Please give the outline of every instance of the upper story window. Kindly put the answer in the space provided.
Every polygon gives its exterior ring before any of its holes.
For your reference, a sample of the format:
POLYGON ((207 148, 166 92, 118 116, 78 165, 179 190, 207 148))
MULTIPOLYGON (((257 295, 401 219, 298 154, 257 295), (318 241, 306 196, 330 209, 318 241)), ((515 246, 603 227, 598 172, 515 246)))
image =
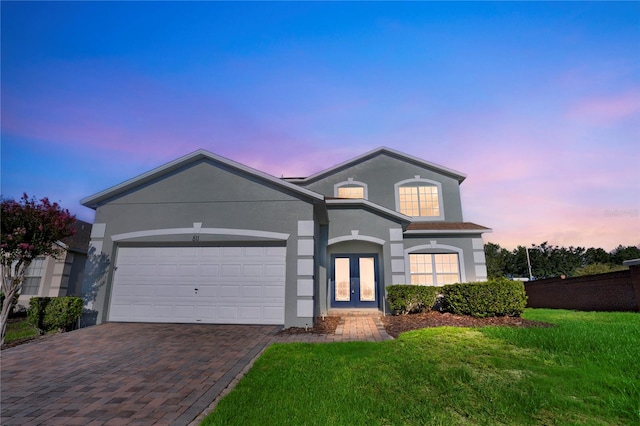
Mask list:
POLYGON ((403 181, 396 184, 396 205, 397 211, 408 216, 419 218, 432 219, 443 219, 444 215, 442 210, 441 199, 441 187, 439 183, 420 178, 417 175, 415 178, 403 181))
POLYGON ((440 210, 437 187, 433 186, 403 186, 399 188, 400 213, 410 216, 440 216, 440 210))
POLYGON ((364 199, 364 188, 360 186, 344 186, 338 188, 337 194, 338 198, 345 198, 364 199))
POLYGON ((367 184, 365 183, 353 180, 353 178, 350 178, 346 181, 340 182, 334 185, 334 196, 339 198, 362 199, 368 199, 367 188, 367 184))

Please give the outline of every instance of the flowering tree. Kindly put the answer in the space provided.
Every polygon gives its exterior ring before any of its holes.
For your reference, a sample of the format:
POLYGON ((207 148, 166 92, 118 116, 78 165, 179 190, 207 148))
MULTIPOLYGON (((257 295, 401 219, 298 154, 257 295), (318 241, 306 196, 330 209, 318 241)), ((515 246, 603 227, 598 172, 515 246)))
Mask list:
POLYGON ((26 193, 17 201, 10 199, 2 199, 0 203, 0 225, 1 229, 0 244, 0 263, 2 275, 2 292, 5 296, 2 305, 0 322, 1 332, 0 345, 4 343, 7 321, 14 300, 20 293, 27 268, 37 256, 58 256, 62 250, 61 241, 73 235, 74 231, 71 226, 75 221, 75 217, 56 203, 52 203, 46 198, 39 200, 28 197, 26 193))

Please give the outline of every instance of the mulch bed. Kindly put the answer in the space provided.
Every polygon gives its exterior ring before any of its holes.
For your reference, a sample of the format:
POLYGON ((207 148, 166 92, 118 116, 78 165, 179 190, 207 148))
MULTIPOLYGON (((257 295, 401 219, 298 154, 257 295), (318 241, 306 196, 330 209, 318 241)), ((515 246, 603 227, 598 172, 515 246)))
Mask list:
POLYGON ((455 315, 448 313, 441 313, 437 311, 430 311, 428 312, 408 315, 388 316, 381 317, 381 321, 388 334, 396 338, 400 333, 412 330, 431 327, 449 326, 462 327, 503 326, 516 327, 553 327, 553 324, 529 320, 518 317, 499 317, 477 318, 469 316, 455 315))
MULTIPOLYGON (((400 333, 423 328, 447 326, 466 327, 501 326, 518 327, 553 327, 553 324, 529 320, 518 317, 499 317, 477 318, 469 316, 455 315, 448 313, 443 313, 436 311, 428 311, 430 312, 408 315, 388 316, 384 316, 380 318, 383 325, 387 333, 396 338, 400 333)), ((336 316, 318 317, 313 327, 294 327, 283 329, 277 333, 281 335, 302 334, 334 334, 341 318, 336 316)))

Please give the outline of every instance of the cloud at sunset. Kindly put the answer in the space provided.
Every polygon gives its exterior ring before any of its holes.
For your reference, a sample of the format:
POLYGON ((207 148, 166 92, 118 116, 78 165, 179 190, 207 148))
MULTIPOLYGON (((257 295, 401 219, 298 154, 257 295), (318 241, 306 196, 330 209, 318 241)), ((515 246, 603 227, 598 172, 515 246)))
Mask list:
POLYGON ((603 97, 588 99, 580 101, 569 110, 567 116, 568 120, 575 120, 588 125, 612 125, 618 122, 628 120, 632 120, 636 125, 640 124, 640 87, 635 87, 624 93, 603 97))

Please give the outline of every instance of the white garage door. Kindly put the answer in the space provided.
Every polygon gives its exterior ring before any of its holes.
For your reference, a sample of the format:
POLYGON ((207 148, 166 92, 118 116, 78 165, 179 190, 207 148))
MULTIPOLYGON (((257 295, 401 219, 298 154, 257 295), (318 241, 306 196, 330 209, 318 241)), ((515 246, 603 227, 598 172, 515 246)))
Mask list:
POLYGON ((120 247, 118 252, 109 312, 109 321, 148 322, 259 324, 284 324, 285 266, 286 247, 120 247))

